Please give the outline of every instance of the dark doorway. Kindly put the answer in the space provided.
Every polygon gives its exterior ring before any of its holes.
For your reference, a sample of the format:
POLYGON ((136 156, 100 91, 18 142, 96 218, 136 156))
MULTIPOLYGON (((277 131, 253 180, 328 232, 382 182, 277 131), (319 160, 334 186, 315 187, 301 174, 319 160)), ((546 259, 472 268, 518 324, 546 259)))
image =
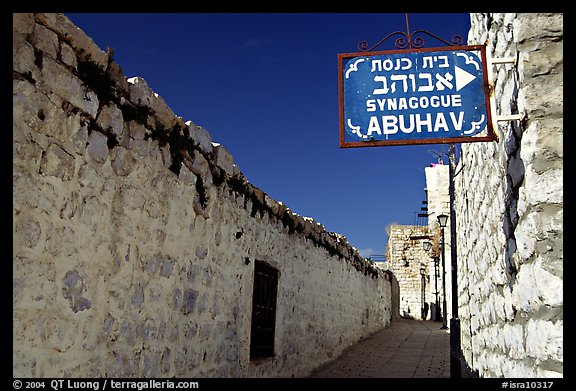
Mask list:
POLYGON ((278 270, 266 263, 261 261, 255 261, 254 282, 251 332, 250 347, 250 360, 260 359, 274 356, 274 346, 275 326, 278 277, 278 270))

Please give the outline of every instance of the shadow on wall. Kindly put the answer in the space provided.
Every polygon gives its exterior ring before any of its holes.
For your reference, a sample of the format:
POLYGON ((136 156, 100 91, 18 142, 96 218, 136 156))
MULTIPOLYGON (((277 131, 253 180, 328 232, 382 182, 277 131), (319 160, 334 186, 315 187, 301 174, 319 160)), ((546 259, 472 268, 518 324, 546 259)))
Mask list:
POLYGON ((389 270, 386 270, 389 276, 389 280, 391 283, 391 305, 392 319, 396 319, 400 318, 400 289, 398 281, 393 273, 389 270))

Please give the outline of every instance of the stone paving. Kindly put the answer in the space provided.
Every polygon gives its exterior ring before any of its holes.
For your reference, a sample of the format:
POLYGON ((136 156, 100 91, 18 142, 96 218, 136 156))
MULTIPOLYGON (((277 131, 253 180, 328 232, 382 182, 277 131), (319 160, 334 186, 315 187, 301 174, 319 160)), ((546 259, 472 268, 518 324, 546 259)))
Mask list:
POLYGON ((441 330, 442 322, 412 320, 408 319, 394 319, 388 328, 379 331, 345 350, 340 357, 313 371, 309 377, 318 378, 450 378, 450 353, 449 330, 441 330))

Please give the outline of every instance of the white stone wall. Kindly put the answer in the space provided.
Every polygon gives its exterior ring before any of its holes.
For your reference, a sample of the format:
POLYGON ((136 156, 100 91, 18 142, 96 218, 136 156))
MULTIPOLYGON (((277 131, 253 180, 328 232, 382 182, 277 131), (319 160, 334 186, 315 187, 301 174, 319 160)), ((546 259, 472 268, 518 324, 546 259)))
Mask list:
POLYGON ((223 146, 212 142, 208 131, 177 117, 141 78, 126 79, 118 65, 62 14, 13 14, 13 377, 228 377, 303 376, 361 338, 390 324, 390 284, 386 274, 359 256, 342 236, 326 231, 321 224, 295 214, 248 182, 223 146), (253 276, 255 260, 267 261, 279 270, 274 358, 255 364, 249 358, 253 276))
POLYGON ((563 14, 510 14, 472 14, 469 44, 488 43, 488 50, 494 58, 511 57, 516 59, 516 65, 494 65, 496 109, 498 114, 525 113, 524 121, 498 122, 499 142, 463 144, 460 173, 456 178, 456 211, 458 226, 458 298, 462 330, 462 348, 466 363, 482 377, 563 377, 563 44, 563 14))
POLYGON ((426 192, 428 204, 428 228, 430 233, 433 238, 432 243, 433 247, 427 255, 433 259, 438 257, 438 288, 439 306, 443 312, 444 293, 446 297, 446 324, 449 325, 449 321, 452 317, 452 286, 451 263, 451 247, 450 218, 448 218, 446 227, 444 229, 444 269, 442 264, 441 230, 438 223, 438 216, 443 214, 450 217, 449 175, 449 167, 445 164, 440 164, 425 168, 426 186, 426 192), (441 283, 445 279, 444 287, 441 283))

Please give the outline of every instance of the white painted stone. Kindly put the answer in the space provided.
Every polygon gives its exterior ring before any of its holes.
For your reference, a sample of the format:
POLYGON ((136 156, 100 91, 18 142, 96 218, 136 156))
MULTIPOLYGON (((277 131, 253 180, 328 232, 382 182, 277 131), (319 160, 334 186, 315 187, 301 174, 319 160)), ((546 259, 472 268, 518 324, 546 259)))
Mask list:
POLYGON ((540 306, 541 302, 538 296, 538 292, 534 272, 534 264, 524 264, 520 269, 517 276, 517 280, 513 292, 514 306, 523 311, 528 312, 537 308, 540 306))
POLYGON ((526 186, 529 191, 527 194, 528 198, 527 202, 531 204, 546 203, 554 203, 563 204, 563 169, 552 169, 554 170, 549 170, 541 175, 538 175, 531 170, 528 170, 525 175, 526 186))
POLYGON ((528 342, 523 333, 522 326, 514 325, 507 323, 503 326, 502 330, 504 342, 505 345, 503 350, 508 351, 511 357, 515 359, 522 359, 525 355, 525 343, 528 342))
POLYGON ((536 319, 530 319, 525 327, 526 341, 526 354, 541 361, 552 360, 562 361, 563 355, 563 324, 562 320, 554 322, 536 319))
POLYGON ((462 333, 462 345, 467 357, 482 377, 545 377, 559 375, 553 368, 562 368, 562 335, 554 333, 554 321, 545 321, 540 317, 553 317, 563 306, 563 281, 561 275, 562 252, 553 250, 562 246, 563 156, 561 115, 563 107, 562 56, 562 14, 506 14, 473 14, 469 41, 480 44, 486 42, 494 58, 510 56, 519 58, 514 73, 510 65, 500 65, 494 68, 496 77, 494 88, 498 112, 506 114, 514 108, 528 116, 525 129, 519 129, 520 123, 500 123, 501 133, 499 142, 462 145, 463 168, 456 182, 456 215, 459 220, 458 259, 466 259, 459 274, 467 274, 461 280, 459 300, 461 307, 469 307, 469 312, 463 311, 462 326, 473 328, 474 336, 462 333), (555 335, 531 346, 538 333, 543 336, 555 335), (487 346, 486 350, 466 347, 473 342, 477 346, 487 346), (543 354, 545 343, 548 353, 543 354))
POLYGON ((537 280, 538 292, 543 302, 550 306, 563 306, 563 280, 561 276, 555 276, 544 268, 543 267, 544 259, 540 258, 535 262, 535 271, 538 277, 537 280))
POLYGON ((532 14, 526 13, 519 13, 513 22, 513 26, 515 33, 514 38, 515 42, 522 42, 530 40, 552 37, 563 37, 563 15, 555 13, 536 13, 532 14), (534 28, 534 26, 538 26, 541 28, 534 28))
POLYGON ((505 320, 510 321, 514 320, 514 314, 513 299, 511 291, 511 290, 508 286, 504 288, 503 294, 504 302, 505 320))

